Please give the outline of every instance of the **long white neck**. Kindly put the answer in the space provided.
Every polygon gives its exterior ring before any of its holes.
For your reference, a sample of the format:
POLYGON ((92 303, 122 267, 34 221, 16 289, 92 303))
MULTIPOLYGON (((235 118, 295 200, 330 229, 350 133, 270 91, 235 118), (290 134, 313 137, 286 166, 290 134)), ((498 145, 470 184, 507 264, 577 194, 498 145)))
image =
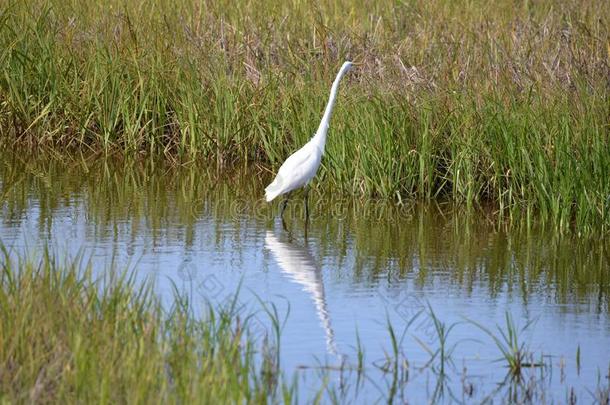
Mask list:
POLYGON ((329 99, 322 119, 314 137, 313 140, 323 152, 326 141, 326 137, 329 126, 330 120, 332 113, 336 100, 339 84, 340 81, 344 74, 348 71, 351 66, 351 62, 346 62, 342 66, 335 79, 332 86, 329 99))

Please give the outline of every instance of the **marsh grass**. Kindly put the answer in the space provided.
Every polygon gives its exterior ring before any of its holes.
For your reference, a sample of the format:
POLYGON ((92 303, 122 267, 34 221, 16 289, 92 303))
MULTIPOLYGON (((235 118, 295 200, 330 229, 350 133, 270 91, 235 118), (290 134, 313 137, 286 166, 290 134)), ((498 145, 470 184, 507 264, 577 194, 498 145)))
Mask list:
POLYGON ((132 275, 124 273, 119 276, 95 279, 82 256, 61 264, 47 252, 39 261, 10 258, 4 250, 0 278, 0 400, 13 403, 82 402, 111 403, 263 403, 281 396, 287 404, 295 400, 294 384, 284 384, 278 373, 277 351, 271 349, 273 338, 264 341, 250 333, 249 319, 236 316, 234 304, 219 308, 208 307, 202 317, 196 318, 187 300, 179 298, 170 310, 162 310, 149 285, 137 286, 132 275))
POLYGON ((382 1, 364 6, 352 0, 318 2, 314 5, 292 1, 245 2, 201 1, 158 2, 146 8, 136 1, 68 2, 53 0, 6 1, 0 5, 0 123, 3 144, 126 153, 161 153, 177 163, 199 158, 217 167, 255 163, 274 169, 315 132, 335 70, 348 57, 360 64, 344 83, 332 124, 326 156, 317 183, 344 194, 402 201, 448 199, 473 207, 491 203, 502 217, 519 212, 549 220, 560 230, 607 231, 610 221, 609 81, 608 48, 610 11, 603 0, 522 2, 456 2, 440 0, 422 3, 382 1))
POLYGON ((524 341, 519 337, 534 321, 530 321, 520 328, 516 326, 510 313, 506 311, 505 316, 505 324, 504 328, 497 326, 497 331, 495 334, 493 331, 477 322, 469 321, 491 337, 495 344, 502 354, 501 360, 505 362, 511 377, 518 380, 521 379, 523 370, 529 368, 544 367, 544 362, 533 360, 533 353, 528 350, 524 341))

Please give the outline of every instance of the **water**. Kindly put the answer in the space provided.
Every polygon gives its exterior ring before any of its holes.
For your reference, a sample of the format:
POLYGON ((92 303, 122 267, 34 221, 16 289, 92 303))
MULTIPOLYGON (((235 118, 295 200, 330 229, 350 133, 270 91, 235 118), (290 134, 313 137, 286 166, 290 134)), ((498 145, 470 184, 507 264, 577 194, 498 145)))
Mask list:
POLYGON ((76 159, 64 162, 7 155, 0 159, 1 211, 0 238, 13 252, 37 252, 47 245, 60 255, 90 257, 96 271, 135 268, 140 279, 154 279, 156 291, 167 306, 172 303, 174 285, 195 303, 222 303, 236 296, 245 311, 255 312, 254 332, 262 332, 270 323, 259 303, 274 304, 282 317, 287 314, 281 339, 282 368, 286 374, 299 373, 299 398, 312 398, 320 386, 320 365, 329 373, 329 385, 346 389, 344 401, 359 402, 384 401, 399 376, 394 399, 401 401, 480 402, 490 397, 502 402, 533 395, 534 401, 567 402, 572 389, 579 400, 592 401, 598 387, 607 387, 610 362, 610 319, 609 315, 610 249, 607 239, 556 235, 544 226, 521 224, 503 225, 491 214, 477 214, 446 206, 408 206, 399 208, 390 204, 333 199, 312 193, 312 220, 305 235, 301 201, 296 199, 287 213, 288 231, 280 224, 277 205, 269 206, 261 200, 267 174, 255 168, 217 173, 195 167, 171 168, 155 161, 129 162, 76 159), (504 325, 507 312, 519 327, 531 323, 519 336, 533 356, 532 362, 547 366, 526 369, 522 383, 506 382, 507 371, 498 348, 481 326, 499 335, 496 325, 504 325), (389 323, 401 339, 400 352, 408 361, 408 376, 383 372, 385 353, 392 353, 389 323), (452 350, 443 378, 439 378, 439 358, 426 365, 441 343, 430 310, 450 329, 447 339, 448 350, 452 350), (355 397, 358 373, 333 371, 338 365, 355 366, 358 338, 365 354, 366 376, 355 397), (580 368, 575 362, 580 347, 580 368))

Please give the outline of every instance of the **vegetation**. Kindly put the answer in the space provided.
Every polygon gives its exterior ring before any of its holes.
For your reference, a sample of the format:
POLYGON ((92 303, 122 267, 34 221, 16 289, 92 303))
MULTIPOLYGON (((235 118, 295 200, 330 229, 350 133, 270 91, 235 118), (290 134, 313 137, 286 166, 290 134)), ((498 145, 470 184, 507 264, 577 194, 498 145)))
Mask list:
POLYGON ((107 403, 264 403, 271 398, 280 397, 290 404, 292 392, 279 381, 277 353, 262 341, 255 351, 256 340, 249 332, 249 319, 239 317, 234 306, 211 308, 198 320, 193 315, 193 309, 181 298, 168 313, 162 310, 148 287, 136 286, 133 279, 124 275, 95 280, 90 268, 84 266, 80 258, 63 265, 47 253, 38 263, 31 260, 11 261, 5 250, 0 274, 0 402, 21 403, 69 403, 84 402, 107 403), (256 357, 257 349, 263 355, 256 357))
POLYGON ((181 0, 144 5, 134 0, 68 2, 56 0, 7 0, 0 4, 0 123, 3 143, 82 150, 163 153, 174 161, 205 160, 221 167, 239 163, 275 168, 316 130, 335 71, 344 59, 354 59, 359 65, 342 87, 320 176, 324 184, 347 195, 388 199, 397 201, 447 199, 475 207, 490 203, 503 216, 518 211, 550 220, 561 230, 608 231, 610 224, 609 62, 610 10, 604 0, 576 1, 437 1, 421 2, 383 0, 364 4, 352 0, 322 1, 314 5, 293 1, 242 2, 181 0))
POLYGON ((506 324, 505 330, 496 325, 498 335, 496 335, 491 330, 476 322, 470 321, 492 338, 494 342, 502 354, 502 360, 506 362, 510 375, 514 378, 521 378, 523 369, 530 367, 541 367, 544 365, 542 361, 537 363, 533 361, 533 354, 526 349, 525 342, 519 340, 519 334, 523 332, 530 326, 531 322, 519 329, 516 326, 511 316, 508 312, 505 314, 506 324))

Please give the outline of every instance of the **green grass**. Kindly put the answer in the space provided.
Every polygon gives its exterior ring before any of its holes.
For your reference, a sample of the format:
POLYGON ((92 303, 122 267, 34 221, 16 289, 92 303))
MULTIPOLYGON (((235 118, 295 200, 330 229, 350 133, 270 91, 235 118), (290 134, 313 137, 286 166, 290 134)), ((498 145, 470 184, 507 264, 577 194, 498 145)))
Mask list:
POLYGON ((0 126, 3 143, 76 150, 118 151, 124 154, 161 153, 175 161, 205 160, 220 167, 257 163, 273 170, 312 135, 318 124, 332 79, 344 58, 360 63, 342 86, 318 183, 345 195, 395 200, 450 200, 470 206, 492 205, 501 217, 523 213, 552 222, 560 231, 607 232, 610 225, 609 63, 610 11, 604 0, 578 1, 447 1, 415 2, 386 0, 363 5, 353 0, 323 1, 314 6, 292 0, 236 3, 181 0, 145 6, 134 0, 67 2, 55 0, 4 1, 0 6, 0 126))
POLYGON ((510 313, 506 311, 505 316, 506 324, 504 329, 497 325, 497 334, 484 326, 474 321, 469 321, 491 337, 497 347, 500 351, 502 355, 501 361, 504 361, 511 377, 516 379, 520 379, 524 368, 539 367, 544 367, 543 361, 537 362, 533 360, 533 353, 528 350, 524 341, 519 336, 531 325, 532 320, 519 329, 515 324, 510 313))
POLYGON ((47 253, 38 261, 22 259, 16 262, 4 250, 0 279, 0 402, 20 403, 264 403, 281 398, 287 403, 294 401, 294 384, 284 384, 279 373, 276 352, 251 335, 249 321, 236 315, 234 306, 207 309, 201 318, 195 318, 187 301, 179 298, 171 310, 164 312, 148 287, 137 287, 132 277, 124 275, 96 280, 80 258, 61 264, 47 253))

